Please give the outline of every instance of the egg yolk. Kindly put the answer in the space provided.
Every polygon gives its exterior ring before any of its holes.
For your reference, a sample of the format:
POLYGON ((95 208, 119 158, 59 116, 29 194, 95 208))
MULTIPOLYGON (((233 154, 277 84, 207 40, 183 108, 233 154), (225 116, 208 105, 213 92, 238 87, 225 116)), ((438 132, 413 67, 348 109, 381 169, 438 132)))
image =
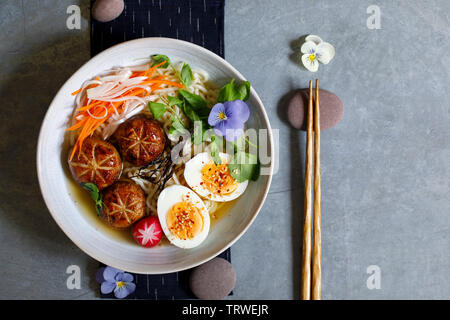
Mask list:
POLYGON ((218 195, 226 195, 231 193, 235 191, 238 187, 238 183, 234 180, 229 171, 227 164, 217 164, 217 165, 213 162, 207 164, 203 167, 201 171, 202 177, 202 181, 200 184, 206 189, 212 193, 218 195))
POLYGON ((200 211, 192 202, 184 201, 174 204, 167 214, 166 219, 167 225, 170 232, 178 238, 182 240, 192 239, 203 230, 203 217, 200 211))

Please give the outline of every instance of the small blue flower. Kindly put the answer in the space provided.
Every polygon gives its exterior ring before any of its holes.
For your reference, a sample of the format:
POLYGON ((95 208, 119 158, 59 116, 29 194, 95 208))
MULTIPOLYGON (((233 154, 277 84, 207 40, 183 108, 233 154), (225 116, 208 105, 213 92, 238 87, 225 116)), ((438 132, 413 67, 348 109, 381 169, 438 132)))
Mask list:
POLYGON ((96 279, 101 285, 101 294, 108 294, 114 291, 115 297, 121 299, 126 297, 134 292, 137 286, 133 282, 133 275, 112 267, 107 266, 99 269, 96 274, 96 279))
POLYGON ((250 113, 249 109, 246 103, 241 100, 234 100, 216 104, 212 109, 209 115, 208 120, 209 125, 213 126, 215 131, 218 135, 223 136, 229 141, 233 141, 240 137, 243 134, 245 122, 248 120, 250 113))

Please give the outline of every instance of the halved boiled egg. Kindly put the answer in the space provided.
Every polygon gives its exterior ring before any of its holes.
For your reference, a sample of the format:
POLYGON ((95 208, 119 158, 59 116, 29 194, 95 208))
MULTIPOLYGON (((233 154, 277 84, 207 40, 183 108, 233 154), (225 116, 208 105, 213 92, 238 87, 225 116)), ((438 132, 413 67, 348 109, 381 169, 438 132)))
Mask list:
POLYGON ((205 240, 208 234, 210 226, 210 218, 209 213, 205 205, 198 195, 188 188, 180 185, 175 185, 165 188, 160 194, 157 203, 157 208, 159 220, 162 228, 166 236, 172 244, 181 248, 192 248, 197 246, 205 240))
POLYGON ((235 180, 231 175, 228 168, 228 164, 231 159, 231 155, 224 153, 219 153, 221 164, 215 164, 209 153, 205 152, 197 155, 190 160, 185 165, 184 176, 187 184, 197 193, 201 196, 208 199, 219 202, 224 202, 233 200, 239 197, 244 192, 248 184, 248 180, 240 183, 235 180))

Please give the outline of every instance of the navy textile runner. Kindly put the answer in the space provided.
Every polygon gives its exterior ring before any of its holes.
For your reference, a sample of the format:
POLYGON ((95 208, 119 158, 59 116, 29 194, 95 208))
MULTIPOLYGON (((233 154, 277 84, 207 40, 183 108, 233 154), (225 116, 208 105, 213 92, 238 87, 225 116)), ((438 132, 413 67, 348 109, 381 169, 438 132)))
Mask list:
POLYGON ((111 46, 129 40, 146 37, 168 37, 188 41, 204 47, 217 54, 224 57, 224 0, 125 0, 125 9, 119 17, 111 22, 103 23, 91 19, 91 55, 93 56, 111 46))
MULTIPOLYGON (((224 57, 224 0, 125 0, 125 8, 123 13, 115 20, 105 23, 98 22, 91 18, 91 57, 116 44, 129 40, 145 37, 168 37, 188 41, 202 46, 219 55, 224 57)), ((128 299, 191 299, 195 298, 190 291, 188 283, 190 270, 162 275, 148 275, 134 274, 136 290, 128 299)), ((224 252, 219 256, 230 261, 230 249, 224 252)), ((102 298, 114 298, 113 294, 101 295, 102 298)))

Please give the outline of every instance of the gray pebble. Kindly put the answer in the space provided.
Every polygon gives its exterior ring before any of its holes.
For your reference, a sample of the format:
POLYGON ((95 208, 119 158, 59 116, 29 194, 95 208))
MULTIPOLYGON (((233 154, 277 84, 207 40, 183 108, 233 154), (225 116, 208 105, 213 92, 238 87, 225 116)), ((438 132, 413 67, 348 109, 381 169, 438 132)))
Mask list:
MULTIPOLYGON (((320 119, 321 131, 335 126, 342 119, 344 112, 344 106, 341 100, 332 92, 325 90, 319 89, 320 105, 320 119)), ((287 116, 288 120, 293 127, 297 129, 306 130, 308 101, 309 89, 301 89, 294 94, 288 103, 287 110, 287 116)))
POLYGON ((102 22, 108 22, 113 20, 117 18, 123 12, 124 8, 124 0, 97 0, 92 7, 92 17, 96 20, 102 22))
POLYGON ((236 281, 236 273, 232 265, 226 260, 222 258, 214 258, 208 262, 194 269, 191 273, 189 281, 191 290, 196 297, 200 299, 215 300, 223 299, 231 292, 235 285, 236 281))

